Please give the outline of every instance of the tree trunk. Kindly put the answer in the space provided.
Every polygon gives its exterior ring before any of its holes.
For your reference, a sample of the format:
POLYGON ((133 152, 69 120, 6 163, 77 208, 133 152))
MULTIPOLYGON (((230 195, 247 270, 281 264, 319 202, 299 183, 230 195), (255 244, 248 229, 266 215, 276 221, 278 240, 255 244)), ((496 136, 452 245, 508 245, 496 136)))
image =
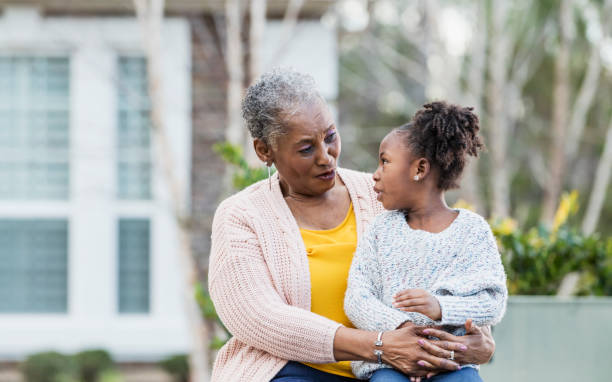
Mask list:
POLYGON ((573 0, 561 0, 559 26, 560 31, 559 48, 555 64, 555 81, 553 93, 553 112, 551 124, 551 148, 549 154, 550 179, 544 192, 543 208, 541 216, 542 221, 550 224, 553 220, 559 196, 563 185, 565 166, 566 126, 568 118, 570 85, 569 81, 570 73, 569 65, 571 32, 573 25, 573 0))
MULTIPOLYGON (((601 63, 600 52, 602 47, 603 35, 609 32, 609 26, 612 21, 610 15, 612 12, 612 0, 608 0, 602 5, 600 16, 598 21, 602 32, 602 36, 597 36, 595 41, 592 42, 591 51, 585 75, 575 101, 568 129, 566 147, 566 163, 571 165, 575 159, 586 123, 587 115, 591 107, 595 95, 598 88, 601 69, 601 63)), ((585 22, 594 22, 593 20, 589 20, 585 16, 585 22)))
POLYGON ((594 183, 586 213, 582 225, 582 230, 585 235, 590 235, 595 231, 603 206, 612 170, 612 118, 611 120, 608 129, 604 146, 604 150, 600 159, 596 172, 594 183))
MULTIPOLYGON (((262 45, 266 23, 266 0, 252 0, 250 4, 250 20, 249 43, 249 83, 256 81, 262 73, 263 68, 262 45)), ((245 140, 244 147, 245 158, 250 166, 261 166, 261 162, 257 156, 253 148, 247 133, 247 136, 245 140)))
POLYGON ((175 174, 174 155, 170 146, 164 121, 164 111, 162 75, 161 29, 163 20, 164 0, 135 0, 137 15, 142 28, 144 45, 147 61, 148 89, 151 102, 151 122, 153 142, 156 154, 153 158, 159 158, 157 165, 162 169, 178 228, 179 250, 179 259, 185 282, 184 287, 184 302, 193 342, 190 358, 191 381, 204 382, 209 380, 209 371, 206 346, 208 338, 205 325, 195 298, 195 286, 198 281, 196 264, 192 256, 191 247, 191 239, 185 189, 175 174))
POLYGON ((504 97, 506 89, 509 55, 509 42, 505 28, 508 9, 507 1, 502 0, 494 0, 492 6, 492 17, 491 21, 489 67, 490 73, 490 78, 487 90, 487 94, 489 109, 489 145, 492 162, 490 178, 492 199, 492 216, 505 217, 509 215, 510 206, 509 197, 509 181, 507 163, 508 122, 504 107, 504 97))
MULTIPOLYGON (((484 82, 486 50, 486 35, 487 28, 485 8, 485 1, 478 1, 476 18, 477 24, 472 43, 470 70, 468 77, 467 93, 465 97, 467 106, 472 106, 482 121, 483 117, 482 98, 484 86, 484 82)), ((478 213, 485 214, 485 207, 480 190, 480 183, 481 181, 477 159, 471 159, 466 165, 463 178, 461 184, 460 197, 474 207, 478 213)))
POLYGON ((243 63, 243 55, 241 33, 241 0, 226 0, 226 7, 227 33, 226 61, 229 80, 228 81, 227 105, 228 125, 226 129, 226 140, 231 143, 236 145, 243 146, 245 135, 242 125, 241 106, 243 91, 244 72, 243 63))

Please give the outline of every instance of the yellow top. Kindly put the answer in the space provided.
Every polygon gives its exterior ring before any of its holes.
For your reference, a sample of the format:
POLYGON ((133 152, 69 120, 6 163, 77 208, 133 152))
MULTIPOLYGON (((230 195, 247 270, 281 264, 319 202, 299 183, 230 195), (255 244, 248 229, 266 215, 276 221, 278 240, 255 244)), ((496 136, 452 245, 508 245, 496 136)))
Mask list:
MULTIPOLYGON (((357 243, 357 231, 355 214, 351 203, 345 220, 338 226, 329 230, 314 230, 300 229, 301 234, 308 254, 311 282, 311 311, 340 323, 347 327, 354 327, 344 312, 343 305, 349 270, 357 243)), ((327 364, 305 364, 311 367, 328 373, 355 378, 351 371, 350 360, 327 364)))

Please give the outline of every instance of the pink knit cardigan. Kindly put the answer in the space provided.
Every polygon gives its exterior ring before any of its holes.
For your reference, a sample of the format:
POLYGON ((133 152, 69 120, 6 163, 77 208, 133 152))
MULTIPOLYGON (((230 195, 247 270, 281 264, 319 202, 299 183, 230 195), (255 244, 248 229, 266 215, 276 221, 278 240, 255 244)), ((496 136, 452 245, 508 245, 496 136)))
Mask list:
MULTIPOLYGON (((233 336, 219 352, 213 368, 212 381, 226 382, 230 381, 269 382, 289 360, 317 363, 335 362, 333 351, 334 335, 340 324, 310 311, 310 277, 307 255, 298 226, 280 190, 278 175, 273 175, 270 189, 267 178, 224 200, 216 210, 212 231, 212 247, 208 279, 210 293, 219 316, 233 336)), ((362 234, 368 222, 383 209, 376 200, 371 175, 341 168, 338 173, 348 189, 356 214, 358 237, 362 234)))

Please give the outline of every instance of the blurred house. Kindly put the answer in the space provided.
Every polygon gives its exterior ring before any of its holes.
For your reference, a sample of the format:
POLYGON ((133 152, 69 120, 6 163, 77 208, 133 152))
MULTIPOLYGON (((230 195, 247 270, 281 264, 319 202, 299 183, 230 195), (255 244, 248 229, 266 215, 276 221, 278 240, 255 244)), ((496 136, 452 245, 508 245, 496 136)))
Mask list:
MULTIPOLYGON (((176 225, 157 162, 153 158, 149 128, 150 105, 147 94, 147 75, 140 30, 130 0, 44 0, 36 1, 0 0, 0 339, 0 359, 20 359, 31 353, 48 349, 70 352, 88 348, 106 348, 119 360, 153 360, 172 353, 188 351, 190 338, 181 302, 183 278, 178 266, 176 225)), ((192 248, 203 266, 207 265, 211 218, 223 192, 224 166, 210 147, 225 137, 227 73, 224 60, 224 1, 168 0, 163 30, 163 78, 166 126, 175 156, 175 172, 189 187, 196 232, 192 248)), ((304 3, 291 39, 280 51, 282 20, 287 1, 271 1, 268 5, 269 18, 263 42, 264 69, 277 65, 290 65, 313 74, 332 105, 337 96, 337 66, 336 31, 318 21, 333 1, 317 0, 304 3)))

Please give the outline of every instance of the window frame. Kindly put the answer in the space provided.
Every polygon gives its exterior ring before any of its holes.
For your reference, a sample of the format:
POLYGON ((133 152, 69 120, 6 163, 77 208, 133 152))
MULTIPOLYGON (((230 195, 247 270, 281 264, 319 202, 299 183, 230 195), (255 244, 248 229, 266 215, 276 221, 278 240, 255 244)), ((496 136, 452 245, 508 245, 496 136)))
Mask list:
MULTIPOLYGON (((5 7, 0 16, 0 55, 68 55, 70 63, 70 113, 69 117, 70 151, 69 200, 60 201, 0 200, 0 217, 4 219, 57 218, 68 220, 69 233, 68 254, 68 291, 67 312, 59 314, 0 314, 0 352, 19 358, 43 347, 69 351, 80 348, 85 344, 104 347, 118 356, 132 354, 157 356, 171 351, 182 352, 188 349, 189 339, 183 304, 183 280, 178 257, 178 227, 174 218, 168 193, 156 163, 152 163, 152 200, 118 200, 116 190, 116 170, 117 88, 111 84, 116 75, 118 57, 122 55, 143 55, 141 36, 142 30, 134 17, 63 17, 57 16, 43 17, 34 6, 5 7), (150 312, 145 314, 120 314, 118 310, 117 243, 117 226, 120 218, 150 218, 150 312)), ((175 173, 184 186, 185 200, 189 200, 191 161, 191 36, 188 20, 172 16, 163 20, 163 46, 162 79, 164 86, 165 123, 170 146, 174 154, 175 173)))

